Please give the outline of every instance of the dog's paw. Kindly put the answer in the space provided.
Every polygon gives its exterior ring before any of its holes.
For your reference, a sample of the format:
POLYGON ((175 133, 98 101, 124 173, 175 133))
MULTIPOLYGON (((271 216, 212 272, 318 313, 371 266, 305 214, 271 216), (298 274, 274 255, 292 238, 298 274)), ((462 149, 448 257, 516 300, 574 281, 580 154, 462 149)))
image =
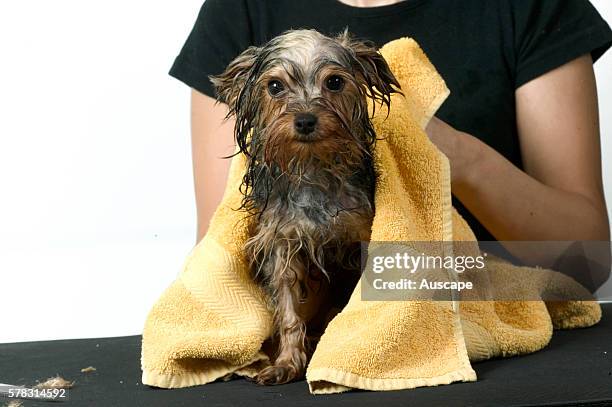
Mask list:
POLYGON ((300 379, 303 375, 303 373, 298 371, 297 367, 287 364, 280 364, 266 367, 255 377, 255 382, 260 385, 274 385, 285 384, 295 380, 300 379))

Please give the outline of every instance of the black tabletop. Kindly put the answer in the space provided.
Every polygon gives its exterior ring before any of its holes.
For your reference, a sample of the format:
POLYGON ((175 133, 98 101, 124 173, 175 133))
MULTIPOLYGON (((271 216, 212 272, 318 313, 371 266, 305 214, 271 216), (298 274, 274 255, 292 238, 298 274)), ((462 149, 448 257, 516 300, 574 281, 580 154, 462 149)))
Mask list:
MULTIPOLYGON (((305 381, 274 387, 262 387, 243 379, 238 379, 189 388, 169 390, 151 388, 140 383, 140 336, 0 344, 0 383, 24 385, 30 386, 57 374, 75 382, 67 401, 59 403, 25 401, 23 406, 145 406, 149 407, 164 406, 324 406, 455 406, 591 405, 612 406, 612 303, 604 307, 604 316, 600 324, 591 328, 568 331, 555 331, 552 341, 548 347, 532 355, 488 361, 474 364, 479 380, 473 383, 457 383, 444 386, 385 392, 354 391, 337 395, 315 396, 309 394, 305 381), (95 366, 96 372, 82 373, 80 369, 95 366)), ((0 406, 9 401, 0 399, 0 406)))

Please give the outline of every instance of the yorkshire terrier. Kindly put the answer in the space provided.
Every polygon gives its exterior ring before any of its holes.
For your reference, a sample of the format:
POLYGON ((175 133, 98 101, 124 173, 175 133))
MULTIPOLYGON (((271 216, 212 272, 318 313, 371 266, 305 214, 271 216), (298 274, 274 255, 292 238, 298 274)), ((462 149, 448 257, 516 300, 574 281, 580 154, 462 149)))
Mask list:
POLYGON ((390 106, 391 93, 400 92, 400 86, 383 57, 371 43, 353 39, 346 31, 335 38, 327 37, 314 30, 295 30, 286 32, 260 47, 250 47, 229 64, 224 73, 211 79, 220 101, 229 105, 228 117, 235 117, 235 137, 239 152, 247 156, 247 170, 241 185, 243 196, 242 208, 258 218, 244 249, 251 264, 253 278, 268 291, 274 317, 274 346, 276 350, 273 364, 260 372, 255 379, 260 384, 280 384, 303 378, 315 339, 322 331, 331 309, 345 304, 360 275, 359 242, 369 240, 373 215, 375 173, 371 154, 376 138, 369 113, 367 99, 372 99, 372 106, 390 106))

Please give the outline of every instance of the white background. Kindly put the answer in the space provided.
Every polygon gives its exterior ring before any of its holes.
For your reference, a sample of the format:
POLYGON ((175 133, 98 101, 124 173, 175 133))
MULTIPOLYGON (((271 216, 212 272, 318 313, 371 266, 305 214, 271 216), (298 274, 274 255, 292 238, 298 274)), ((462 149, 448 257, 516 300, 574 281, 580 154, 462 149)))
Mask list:
MULTIPOLYGON (((195 240, 195 213, 192 188, 189 133, 189 89, 166 74, 190 30, 201 5, 201 0, 165 1, 76 1, 0 1, 0 319, 0 342, 139 334, 150 306, 179 271, 195 240)), ((600 95, 605 183, 608 203, 612 207, 612 54, 608 52, 596 66, 600 95)), ((608 21, 612 21, 612 1, 597 0, 593 2, 608 21)))

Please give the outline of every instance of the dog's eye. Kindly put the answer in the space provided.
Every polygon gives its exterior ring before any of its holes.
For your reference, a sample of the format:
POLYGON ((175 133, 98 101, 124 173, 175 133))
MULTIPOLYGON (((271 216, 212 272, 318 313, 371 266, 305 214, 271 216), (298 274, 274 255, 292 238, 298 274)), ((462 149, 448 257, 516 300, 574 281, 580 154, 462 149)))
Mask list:
POLYGON ((277 80, 271 80, 268 84, 268 91, 271 96, 276 96, 284 90, 284 86, 283 86, 282 82, 281 82, 277 80))
POLYGON ((329 90, 333 92, 336 92, 341 91, 344 85, 344 79, 339 76, 335 75, 331 75, 333 76, 328 77, 325 82, 325 87, 329 90))

